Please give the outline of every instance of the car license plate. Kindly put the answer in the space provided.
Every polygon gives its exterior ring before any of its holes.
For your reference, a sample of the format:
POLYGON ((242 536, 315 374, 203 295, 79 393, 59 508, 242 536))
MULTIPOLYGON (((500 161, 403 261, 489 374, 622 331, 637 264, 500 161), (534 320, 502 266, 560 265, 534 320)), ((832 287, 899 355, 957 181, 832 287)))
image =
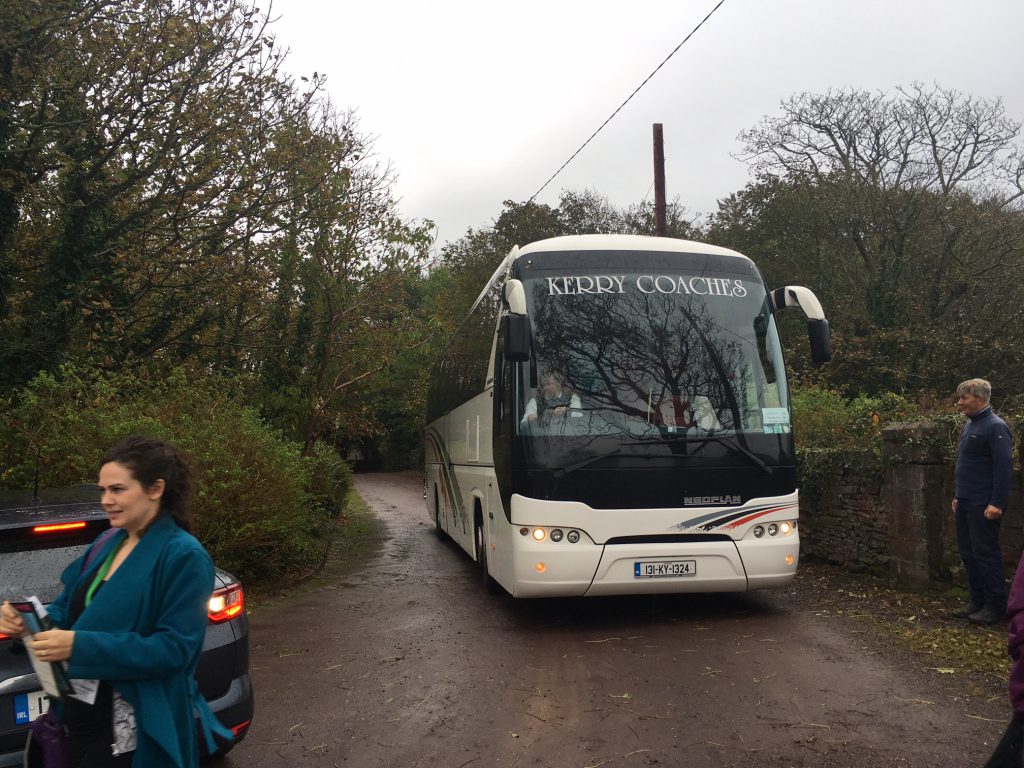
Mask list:
POLYGON ((27 693, 14 695, 15 723, 20 725, 30 723, 49 709, 49 699, 41 690, 27 693))
POLYGON ((697 571, 696 560, 678 560, 670 561, 660 560, 658 561, 639 561, 634 563, 634 574, 636 578, 680 577, 695 576, 697 571))

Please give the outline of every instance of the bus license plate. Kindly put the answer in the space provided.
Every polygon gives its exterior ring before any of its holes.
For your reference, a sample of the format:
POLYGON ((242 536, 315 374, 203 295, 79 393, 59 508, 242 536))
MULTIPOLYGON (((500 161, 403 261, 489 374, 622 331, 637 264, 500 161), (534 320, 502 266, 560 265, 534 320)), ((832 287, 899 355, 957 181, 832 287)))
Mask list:
POLYGON ((34 691, 26 694, 18 694, 14 696, 15 724, 28 724, 47 711, 49 707, 49 698, 41 691, 34 691))
POLYGON ((695 576, 697 571, 696 566, 696 560, 687 560, 665 561, 640 561, 634 563, 634 574, 636 578, 680 577, 695 576))

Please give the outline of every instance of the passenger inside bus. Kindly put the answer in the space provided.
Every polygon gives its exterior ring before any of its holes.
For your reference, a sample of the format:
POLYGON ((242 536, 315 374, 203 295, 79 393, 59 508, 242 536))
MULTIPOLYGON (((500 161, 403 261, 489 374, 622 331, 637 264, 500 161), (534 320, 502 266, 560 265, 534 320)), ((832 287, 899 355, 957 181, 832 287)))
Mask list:
POLYGON ((672 430, 684 430, 692 425, 693 415, 689 400, 679 395, 669 395, 662 398, 653 405, 649 411, 648 418, 649 423, 672 430))
POLYGON ((539 418, 543 419, 573 417, 582 416, 582 403, 578 394, 574 392, 562 376, 554 371, 550 371, 541 378, 541 387, 527 403, 520 425, 525 426, 539 418))
POLYGON ((678 395, 669 395, 654 404, 649 413, 649 422, 670 432, 685 431, 695 427, 704 432, 718 431, 722 429, 722 425, 709 398, 702 395, 696 395, 689 399, 678 395))

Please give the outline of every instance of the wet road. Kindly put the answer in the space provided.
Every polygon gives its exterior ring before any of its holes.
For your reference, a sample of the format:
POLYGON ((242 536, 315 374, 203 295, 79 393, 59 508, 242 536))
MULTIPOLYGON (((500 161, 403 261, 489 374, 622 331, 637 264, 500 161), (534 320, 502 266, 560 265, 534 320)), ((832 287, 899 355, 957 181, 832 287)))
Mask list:
POLYGON ((257 717, 249 736, 221 765, 260 768, 312 766, 479 768, 483 766, 626 768, 633 766, 959 766, 983 764, 1001 730, 1003 703, 966 700, 935 688, 921 671, 886 654, 866 650, 855 635, 836 631, 784 591, 743 595, 524 601, 485 594, 475 564, 450 542, 439 542, 427 517, 419 480, 405 475, 359 475, 356 488, 383 522, 388 537, 377 555, 324 588, 260 611, 252 620, 257 717))

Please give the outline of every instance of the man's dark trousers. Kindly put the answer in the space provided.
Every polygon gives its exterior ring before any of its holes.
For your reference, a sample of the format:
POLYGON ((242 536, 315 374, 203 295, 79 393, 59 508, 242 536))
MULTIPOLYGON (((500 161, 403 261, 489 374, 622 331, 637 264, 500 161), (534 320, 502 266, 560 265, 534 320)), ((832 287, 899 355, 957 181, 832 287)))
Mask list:
POLYGON ((1002 617, 1006 609, 1006 596, 1002 557, 999 541, 1000 517, 990 521, 983 515, 988 503, 957 499, 957 508, 955 519, 959 552, 965 567, 970 591, 970 603, 981 608, 990 608, 1002 617))

